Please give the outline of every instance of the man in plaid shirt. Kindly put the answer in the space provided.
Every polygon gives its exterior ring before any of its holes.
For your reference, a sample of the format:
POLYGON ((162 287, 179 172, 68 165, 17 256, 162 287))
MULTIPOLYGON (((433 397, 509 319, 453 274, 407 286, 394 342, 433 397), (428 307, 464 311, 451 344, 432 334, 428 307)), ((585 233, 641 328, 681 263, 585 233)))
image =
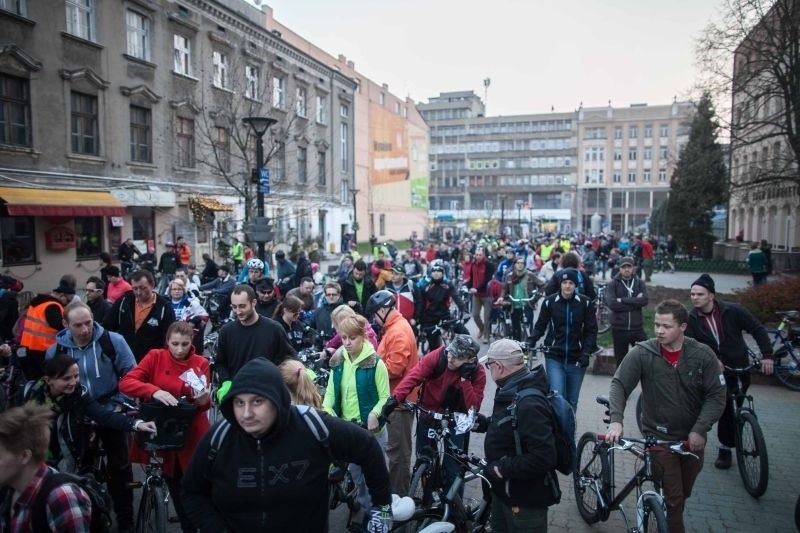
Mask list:
MULTIPOLYGON (((13 408, 0 414, 0 484, 3 488, 0 506, 0 531, 18 533, 43 530, 34 526, 34 507, 43 481, 53 472, 45 463, 49 440, 52 412, 49 407, 29 405, 13 408)), ((40 522, 47 525, 46 531, 77 533, 89 533, 91 520, 91 499, 78 485, 67 483, 53 487, 44 502, 44 520, 40 522)))

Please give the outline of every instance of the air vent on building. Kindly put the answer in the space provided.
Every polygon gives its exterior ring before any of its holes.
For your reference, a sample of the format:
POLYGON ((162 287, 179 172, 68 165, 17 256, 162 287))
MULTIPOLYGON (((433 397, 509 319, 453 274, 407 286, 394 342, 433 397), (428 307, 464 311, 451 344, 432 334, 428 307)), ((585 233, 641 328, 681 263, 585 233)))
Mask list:
POLYGON ((178 11, 179 15, 185 18, 189 18, 190 17, 190 13, 188 9, 186 7, 182 6, 178 6, 178 11))
POLYGON ((217 25, 217 30, 224 33, 225 31, 226 33, 226 28, 221 26, 222 25, 217 25))

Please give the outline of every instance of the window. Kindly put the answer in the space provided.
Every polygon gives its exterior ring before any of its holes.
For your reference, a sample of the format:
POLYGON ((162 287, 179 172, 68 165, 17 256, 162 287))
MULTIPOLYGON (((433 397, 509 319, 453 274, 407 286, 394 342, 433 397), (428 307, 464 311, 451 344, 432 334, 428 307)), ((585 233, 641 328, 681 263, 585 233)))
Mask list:
POLYGON ((348 118, 349 116, 349 108, 347 105, 341 104, 340 107, 340 117, 344 118, 348 118))
POLYGON ((150 57, 150 20, 145 16, 129 9, 126 14, 127 36, 127 53, 131 56, 144 60, 149 61, 150 57))
POLYGON ((298 183, 306 183, 307 179, 307 148, 303 147, 298 147, 297 150, 298 176, 298 183))
POLYGON ((137 106, 130 105, 130 151, 131 161, 152 162, 151 143, 151 110, 137 106))
POLYGON ((186 168, 195 168, 194 145, 194 120, 181 117, 178 117, 176 123, 176 137, 178 152, 178 166, 186 168))
POLYGON ((228 89, 229 85, 228 60, 227 55, 218 51, 214 51, 212 54, 213 68, 213 85, 219 88, 228 89))
POLYGON ((399 102, 395 102, 395 113, 399 115, 400 113, 400 104, 399 102))
POLYGON ((653 128, 654 127, 650 124, 644 126, 644 138, 652 138, 653 128))
POLYGON ((100 255, 101 251, 103 217, 75 217, 74 221, 77 238, 76 255, 77 260, 95 259, 100 255))
POLYGON ((648 182, 648 184, 651 180, 651 172, 647 170, 646 169, 643 173, 643 182, 648 182))
POLYGON ((644 148, 644 160, 652 160, 652 148, 648 147, 644 148))
POLYGON ((666 171, 664 170, 660 170, 658 173, 658 181, 661 182, 666 182, 666 171))
POLYGON ((273 171, 271 174, 271 181, 280 182, 285 179, 285 145, 280 143, 271 161, 273 164, 273 171))
POLYGON ((93 41, 95 39, 94 18, 94 0, 65 0, 66 12, 66 32, 84 39, 93 41))
POLYGON ((259 97, 259 70, 256 66, 247 64, 245 67, 245 75, 246 79, 245 96, 256 101, 259 97))
POLYGON ((191 75, 191 71, 190 67, 191 63, 190 39, 182 35, 174 34, 174 64, 173 68, 176 73, 182 74, 187 76, 191 75))
POLYGON ((321 151, 317 152, 317 167, 318 181, 318 185, 323 186, 326 184, 326 160, 325 162, 326 153, 321 151))
POLYGON ((618 171, 614 171, 612 178, 614 183, 620 183, 621 181, 621 173, 618 171))
POLYGON ((637 126, 629 126, 629 139, 633 139, 637 138, 638 134, 638 130, 637 126))
POLYGON ((0 236, 2 239, 2 258, 4 266, 19 264, 32 263, 36 261, 35 248, 35 234, 34 217, 22 216, 15 216, 13 217, 0 217, 0 236))
POLYGON ((661 124, 660 127, 660 131, 659 135, 661 138, 665 138, 669 136, 668 135, 669 128, 668 124, 661 124))
POLYGON ((0 144, 31 147, 29 80, 0 73, 0 144))
POLYGON ((316 121, 321 124, 327 124, 327 96, 317 96, 317 106, 316 121))
POLYGON ((341 170, 344 172, 348 171, 349 166, 348 143, 348 123, 340 123, 340 154, 341 170))
POLYGON ((296 111, 297 115, 303 117, 307 117, 307 104, 306 89, 302 87, 296 87, 296 111))
POLYGON ((381 92, 379 98, 379 102, 382 107, 385 103, 385 93, 381 92))
POLYGON ((129 207, 128 210, 131 214, 132 220, 132 232, 134 240, 147 240, 155 238, 155 210, 150 207, 129 207))
POLYGON ((27 0, 0 0, 0 9, 3 9, 24 17, 27 15, 26 10, 26 4, 27 0))
POLYGON ((637 158, 637 149, 635 148, 629 148, 628 159, 630 161, 635 161, 637 158))
POLYGON ((635 183, 636 181, 636 172, 634 171, 629 171, 628 174, 628 182, 631 183, 635 183))
POLYGON ((97 97, 76 92, 71 92, 71 151, 74 153, 96 155, 99 153, 97 97))
POLYGON ((272 77, 272 107, 281 109, 285 108, 285 79, 278 77, 272 77))
POLYGON ((661 146, 659 152, 659 156, 660 160, 662 160, 666 161, 668 158, 668 148, 664 146, 661 146))
POLYGON ((623 131, 621 126, 617 126, 614 130, 614 139, 622 139, 623 137, 623 131))
POLYGON ((614 161, 621 161, 622 159, 622 152, 620 148, 615 148, 614 151, 614 161))
POLYGON ((383 236, 384 235, 386 234, 386 223, 385 214, 380 214, 379 217, 379 235, 383 236))
POLYGON ((219 169, 224 172, 230 171, 230 147, 228 130, 223 127, 215 127, 213 143, 214 151, 219 169))

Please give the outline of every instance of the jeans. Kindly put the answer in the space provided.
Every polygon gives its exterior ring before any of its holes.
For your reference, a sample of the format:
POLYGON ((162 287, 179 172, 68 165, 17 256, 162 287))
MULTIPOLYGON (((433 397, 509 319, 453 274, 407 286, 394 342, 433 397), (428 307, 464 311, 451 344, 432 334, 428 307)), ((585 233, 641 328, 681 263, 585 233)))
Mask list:
MULTIPOLYGON (((422 416, 417 419, 416 444, 416 452, 418 456, 425 446, 436 448, 437 444, 435 439, 428 439, 428 431, 434 421, 430 421, 422 416)), ((448 489, 459 474, 459 467, 456 461, 449 456, 445 456, 443 463, 445 488, 448 489)), ((469 444, 469 433, 459 435, 451 434, 450 439, 455 446, 464 451, 468 450, 469 444)), ((460 492, 463 496, 463 484, 460 492)))
POLYGON ((695 452, 699 459, 689 456, 681 456, 662 449, 653 451, 655 461, 654 470, 655 475, 661 474, 667 510, 667 519, 670 533, 684 533, 683 513, 686 499, 690 497, 693 485, 703 466, 704 454, 703 450, 695 452))
MULTIPOLYGON (((372 506, 372 500, 361 467, 358 465, 351 463, 348 466, 348 470, 350 471, 352 478, 358 491, 357 500, 362 509, 369 511, 372 506)), ((374 435, 382 449, 386 449, 387 437, 387 431, 385 427, 380 430, 380 432, 374 435)))
POLYGON ((386 449, 389 465, 389 478, 392 492, 402 497, 406 495, 410 486, 412 449, 411 444, 411 439, 414 416, 413 411, 403 410, 397 410, 389 415, 389 424, 387 424, 388 440, 386 449))
POLYGON ((547 507, 535 508, 516 507, 512 508, 496 498, 492 501, 490 520, 491 531, 494 533, 546 533, 547 529, 547 507))
POLYGON ((548 357, 545 360, 545 366, 551 389, 562 395, 571 405, 576 412, 579 395, 586 368, 574 364, 564 364, 563 360, 559 361, 548 357))

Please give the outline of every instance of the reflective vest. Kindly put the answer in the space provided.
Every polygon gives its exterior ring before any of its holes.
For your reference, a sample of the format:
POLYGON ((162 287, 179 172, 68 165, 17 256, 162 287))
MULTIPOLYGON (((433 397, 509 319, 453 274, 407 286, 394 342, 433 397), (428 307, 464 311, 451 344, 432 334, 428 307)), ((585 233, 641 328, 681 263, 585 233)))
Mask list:
POLYGON ((63 308, 60 303, 52 301, 48 301, 37 305, 29 307, 25 314, 23 322, 23 329, 20 341, 20 345, 25 347, 29 350, 36 351, 45 351, 56 342, 56 335, 59 330, 51 327, 48 323, 45 316, 47 308, 52 305, 57 306, 63 315, 63 308))

